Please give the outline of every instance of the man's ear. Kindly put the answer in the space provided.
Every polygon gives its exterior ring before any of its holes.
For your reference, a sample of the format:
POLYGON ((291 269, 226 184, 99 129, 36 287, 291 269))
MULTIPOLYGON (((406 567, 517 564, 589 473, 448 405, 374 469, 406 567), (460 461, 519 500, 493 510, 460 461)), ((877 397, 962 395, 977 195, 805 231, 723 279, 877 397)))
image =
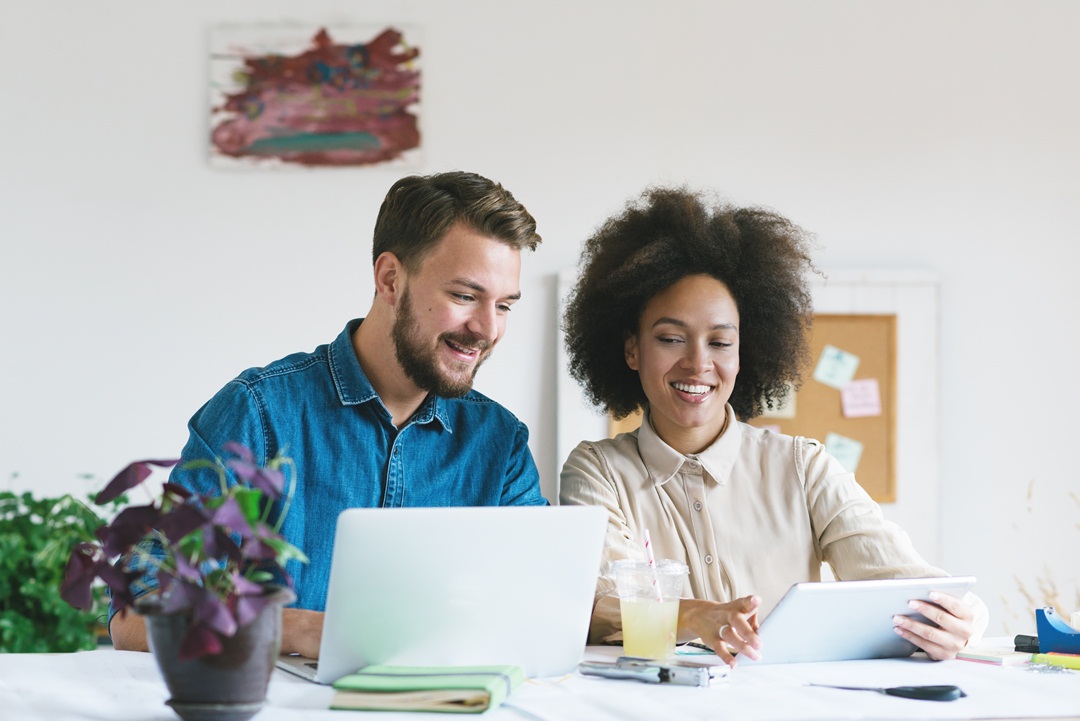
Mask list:
POLYGON ((634 334, 628 334, 625 340, 624 349, 624 355, 627 365, 633 370, 638 371, 638 337, 634 334))
POLYGON ((394 253, 387 251, 377 256, 374 266, 375 295, 390 307, 396 307, 405 286, 406 273, 404 266, 394 253))

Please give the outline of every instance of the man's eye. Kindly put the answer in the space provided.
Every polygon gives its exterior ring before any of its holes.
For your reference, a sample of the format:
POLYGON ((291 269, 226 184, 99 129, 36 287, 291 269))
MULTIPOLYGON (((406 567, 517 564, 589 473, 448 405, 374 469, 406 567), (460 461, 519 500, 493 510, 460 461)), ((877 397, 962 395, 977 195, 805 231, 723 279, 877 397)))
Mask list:
POLYGON ((508 313, 512 310, 512 306, 508 304, 500 304, 498 307, 498 311, 501 313, 508 313))
POLYGON ((472 300, 474 297, 468 294, 458 293, 452 293, 452 296, 461 301, 468 302, 472 300))

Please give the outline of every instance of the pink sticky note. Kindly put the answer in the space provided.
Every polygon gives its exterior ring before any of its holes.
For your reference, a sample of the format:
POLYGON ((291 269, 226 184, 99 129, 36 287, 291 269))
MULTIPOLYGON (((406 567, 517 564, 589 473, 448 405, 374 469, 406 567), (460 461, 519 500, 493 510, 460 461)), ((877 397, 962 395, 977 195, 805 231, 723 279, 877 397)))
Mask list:
POLYGON ((882 412, 879 385, 877 379, 864 379, 852 380, 841 388, 841 399, 843 415, 849 418, 879 416, 882 412))

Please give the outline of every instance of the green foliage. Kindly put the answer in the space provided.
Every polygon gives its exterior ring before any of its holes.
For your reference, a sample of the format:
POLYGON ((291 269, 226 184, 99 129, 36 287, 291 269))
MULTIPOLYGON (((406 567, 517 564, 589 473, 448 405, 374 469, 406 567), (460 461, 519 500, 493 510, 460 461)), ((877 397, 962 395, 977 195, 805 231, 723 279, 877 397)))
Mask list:
POLYGON ((0 652, 64 652, 95 648, 98 635, 103 628, 107 605, 103 587, 94 591, 94 607, 88 612, 76 610, 60 598, 59 590, 71 547, 77 542, 92 540, 96 529, 105 522, 94 510, 69 494, 55 498, 35 499, 31 493, 16 494, 2 490, 0 494, 0 652))

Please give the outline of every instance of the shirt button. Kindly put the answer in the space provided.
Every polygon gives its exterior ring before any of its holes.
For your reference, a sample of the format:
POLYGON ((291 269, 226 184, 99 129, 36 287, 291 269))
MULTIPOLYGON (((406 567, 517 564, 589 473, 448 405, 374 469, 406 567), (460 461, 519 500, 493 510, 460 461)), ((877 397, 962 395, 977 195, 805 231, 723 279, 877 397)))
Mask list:
POLYGON ((701 511, 703 506, 701 502, 699 501, 695 501, 693 505, 694 510, 699 511, 701 511))
POLYGON ((713 562, 713 558, 712 555, 706 555, 704 559, 705 563, 709 565, 713 562))

